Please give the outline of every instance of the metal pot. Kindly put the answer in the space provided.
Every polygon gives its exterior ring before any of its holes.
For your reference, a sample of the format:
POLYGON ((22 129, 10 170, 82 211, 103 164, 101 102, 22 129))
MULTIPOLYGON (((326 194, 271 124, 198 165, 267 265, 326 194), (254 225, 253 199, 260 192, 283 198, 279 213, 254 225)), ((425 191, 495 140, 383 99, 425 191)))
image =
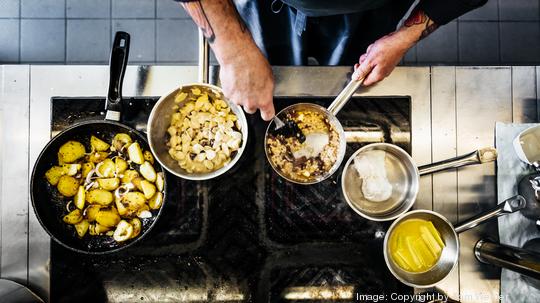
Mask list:
POLYGON ((403 283, 412 287, 423 288, 432 287, 448 276, 457 263, 459 255, 459 241, 458 234, 475 227, 480 224, 492 218, 515 212, 522 209, 526 206, 526 201, 522 196, 518 195, 506 200, 492 209, 486 212, 469 219, 455 227, 443 216, 435 212, 427 210, 418 210, 409 212, 403 215, 393 222, 386 233, 383 246, 385 262, 391 273, 399 280, 403 283), (421 219, 431 221, 439 232, 445 244, 445 246, 439 259, 435 266, 424 272, 418 273, 414 273, 403 270, 394 262, 390 256, 389 247, 389 239, 397 225, 408 219, 421 219))
POLYGON ((420 176, 448 169, 470 165, 490 162, 496 160, 496 150, 493 148, 486 148, 461 156, 423 166, 417 168, 413 160, 406 151, 396 145, 385 143, 375 143, 364 146, 351 155, 344 167, 341 180, 342 191, 345 199, 351 208, 357 213, 363 217, 375 221, 384 221, 393 220, 409 210, 413 205, 416 199, 419 189, 419 184, 420 176), (372 150, 381 150, 387 153, 385 163, 389 182, 393 185, 392 195, 388 200, 380 202, 373 202, 364 198, 361 188, 362 181, 354 167, 353 162, 358 155, 372 150))
POLYGON ((325 108, 316 104, 308 103, 298 103, 287 107, 280 111, 276 116, 282 120, 290 113, 294 111, 310 111, 322 114, 336 131, 339 136, 339 145, 336 160, 332 167, 322 175, 309 181, 304 182, 290 178, 279 169, 273 162, 270 157, 266 143, 269 137, 269 135, 276 127, 275 120, 271 121, 267 127, 265 135, 265 153, 268 161, 274 170, 276 172, 283 178, 290 182, 303 185, 315 184, 324 181, 335 173, 340 166, 344 158, 346 150, 346 139, 344 129, 336 116, 340 110, 344 107, 352 96, 361 85, 364 79, 351 80, 347 85, 334 100, 328 108, 325 108))
POLYGON ((201 31, 199 30, 199 83, 186 84, 173 90, 159 99, 153 108, 148 120, 147 132, 150 148, 156 159, 164 168, 173 174, 181 178, 192 180, 204 180, 211 179, 223 174, 234 166, 240 158, 246 146, 248 137, 248 124, 244 113, 240 107, 226 99, 221 89, 214 85, 208 84, 209 61, 208 44, 201 31), (227 102, 232 111, 236 116, 241 125, 242 143, 236 154, 228 164, 217 170, 207 173, 189 173, 178 165, 177 161, 169 155, 167 146, 168 136, 167 130, 170 125, 171 117, 174 112, 173 106, 183 106, 183 103, 175 103, 174 100, 178 92, 192 88, 196 88, 221 96, 221 99, 227 102))

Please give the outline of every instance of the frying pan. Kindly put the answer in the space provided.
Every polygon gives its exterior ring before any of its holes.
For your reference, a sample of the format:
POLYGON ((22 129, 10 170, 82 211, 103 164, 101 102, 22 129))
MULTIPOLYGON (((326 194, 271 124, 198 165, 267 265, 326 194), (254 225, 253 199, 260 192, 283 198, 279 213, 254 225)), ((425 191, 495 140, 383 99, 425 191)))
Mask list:
POLYGON ((310 103, 298 103, 287 107, 282 110, 276 115, 280 120, 285 121, 288 114, 301 111, 309 111, 318 113, 325 117, 332 128, 338 133, 339 139, 339 143, 336 160, 331 168, 316 178, 306 181, 295 180, 290 178, 277 167, 271 160, 266 142, 268 142, 269 137, 276 128, 275 118, 268 124, 265 136, 265 153, 268 161, 271 165, 275 172, 283 178, 290 182, 298 184, 307 185, 318 183, 324 181, 335 173, 340 166, 344 158, 346 150, 346 141, 344 129, 339 121, 336 117, 338 113, 346 104, 363 82, 364 78, 355 80, 353 75, 351 80, 343 90, 342 90, 327 109, 319 105, 310 103))
POLYGON ((416 200, 419 189, 420 176, 448 169, 470 165, 490 162, 496 160, 496 150, 493 148, 484 148, 461 156, 422 166, 417 168, 413 160, 406 151, 395 145, 386 143, 374 143, 365 146, 359 149, 350 156, 343 169, 341 181, 342 191, 345 199, 351 208, 357 213, 367 219, 377 221, 384 221, 393 220, 410 209, 416 200), (389 183, 392 184, 392 195, 385 201, 373 202, 365 198, 362 191, 362 182, 353 164, 354 160, 358 155, 367 153, 373 151, 385 151, 385 166, 389 183))
MULTIPOLYGON (((122 32, 116 32, 110 59, 110 79, 108 93, 106 100, 106 115, 105 120, 88 121, 74 125, 66 129, 53 138, 42 150, 33 168, 30 190, 32 205, 39 222, 54 241, 67 248, 81 253, 92 254, 101 254, 115 252, 128 247, 143 239, 150 230, 161 213, 163 206, 158 210, 152 210, 152 217, 141 219, 142 225, 141 233, 134 239, 119 243, 109 236, 98 236, 78 238, 73 226, 64 223, 62 219, 66 212, 66 200, 57 192, 56 188, 48 183, 44 176, 46 171, 51 167, 57 164, 57 153, 60 147, 68 141, 73 140, 79 141, 89 150, 90 135, 94 135, 110 143, 116 133, 127 133, 140 144, 143 150, 150 150, 145 136, 132 128, 120 123, 122 108, 122 84, 128 58, 130 37, 128 33, 122 32)), ((166 201, 167 183, 165 179, 163 205, 166 201)), ((162 166, 154 165, 155 172, 163 172, 162 166)))
POLYGON ((480 224, 490 219, 518 211, 526 207, 526 201, 521 195, 517 195, 506 200, 490 210, 480 214, 459 224, 455 227, 443 216, 435 212, 427 210, 417 210, 406 213, 393 222, 386 233, 383 246, 386 265, 394 276, 406 285, 418 288, 425 288, 433 286, 448 276, 457 263, 459 256, 459 239, 458 234, 475 227, 480 224), (389 247, 389 239, 398 224, 409 219, 421 219, 431 221, 440 234, 445 244, 441 256, 435 265, 427 271, 419 273, 408 272, 400 268, 393 260, 390 256, 389 247))

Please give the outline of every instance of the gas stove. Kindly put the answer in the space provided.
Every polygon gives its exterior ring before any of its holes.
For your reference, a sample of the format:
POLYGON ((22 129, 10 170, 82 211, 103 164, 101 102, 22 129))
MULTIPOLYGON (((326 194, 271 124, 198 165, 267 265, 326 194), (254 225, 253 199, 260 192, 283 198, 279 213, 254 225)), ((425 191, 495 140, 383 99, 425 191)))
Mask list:
MULTIPOLYGON (((413 290, 397 281, 386 268, 382 253, 383 239, 389 224, 365 220, 350 209, 341 194, 340 178, 341 168, 330 178, 316 185, 305 186, 289 183, 276 174, 266 160, 263 141, 266 125, 256 114, 248 117, 250 137, 242 158, 232 170, 213 180, 198 182, 179 179, 168 174, 169 193, 161 215, 152 231, 143 241, 119 253, 100 256, 88 256, 74 253, 55 243, 51 244, 51 302, 93 301, 136 302, 196 302, 219 301, 229 302, 342 301, 360 301, 357 296, 386 294, 387 303, 391 301, 390 293, 411 294, 413 290)), ((399 145, 410 153, 411 103, 409 97, 375 98, 354 97, 338 115, 347 133, 348 141, 346 158, 366 143, 387 142, 399 145)), ((51 127, 53 135, 75 122, 104 118, 104 98, 68 98, 56 97, 51 100, 52 112, 51 127)), ((147 118, 158 97, 124 98, 123 122, 145 132, 147 118)), ((325 98, 278 98, 274 101, 277 111, 295 102, 310 102, 328 106, 332 100, 325 98)))

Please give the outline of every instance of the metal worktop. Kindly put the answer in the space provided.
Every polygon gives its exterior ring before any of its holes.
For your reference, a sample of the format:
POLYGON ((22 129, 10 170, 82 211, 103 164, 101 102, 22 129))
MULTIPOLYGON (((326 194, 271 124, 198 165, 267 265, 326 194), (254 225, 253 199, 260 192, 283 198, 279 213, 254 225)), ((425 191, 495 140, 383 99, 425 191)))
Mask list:
MULTIPOLYGON (((28 189, 30 172, 34 162, 50 135, 50 96, 104 96, 107 90, 109 73, 107 66, 1 66, 0 117, 0 224, 0 276, 26 284, 46 299, 49 294, 49 279, 48 264, 50 252, 50 240, 39 224, 30 205, 28 189)), ((376 86, 358 91, 361 96, 410 96, 412 101, 412 155, 417 164, 421 165, 466 153, 480 147, 493 146, 495 122, 538 122, 540 117, 540 67, 399 67, 388 78, 376 86)), ((441 213, 456 223, 497 204, 495 164, 485 164, 422 177, 420 194, 415 205, 415 209, 432 209, 441 213)), ((479 238, 487 236, 497 238, 497 223, 491 222, 460 235, 461 255, 459 266, 438 286, 454 298, 461 298, 462 302, 499 302, 500 270, 477 262, 471 249, 479 238)), ((276 96, 335 96, 346 83, 351 70, 346 67, 275 67, 276 96)), ((196 67, 148 67, 130 66, 125 75, 124 96, 158 96, 166 93, 179 84, 196 81, 196 67)))

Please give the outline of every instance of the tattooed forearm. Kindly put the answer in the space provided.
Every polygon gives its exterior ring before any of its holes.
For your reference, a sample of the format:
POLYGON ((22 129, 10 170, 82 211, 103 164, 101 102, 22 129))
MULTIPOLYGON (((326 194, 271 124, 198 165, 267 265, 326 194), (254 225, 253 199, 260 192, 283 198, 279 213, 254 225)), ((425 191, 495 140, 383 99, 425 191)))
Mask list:
POLYGON ((199 28, 203 31, 204 35, 208 40, 209 44, 213 42, 215 38, 215 34, 213 29, 204 10, 202 3, 199 1, 193 1, 191 2, 182 2, 181 4, 186 11, 192 18, 199 28))
POLYGON ((426 15, 423 11, 419 9, 415 9, 411 14, 409 18, 405 21, 404 25, 405 27, 420 26, 424 27, 420 36, 419 39, 420 40, 428 36, 438 28, 438 25, 426 15))

